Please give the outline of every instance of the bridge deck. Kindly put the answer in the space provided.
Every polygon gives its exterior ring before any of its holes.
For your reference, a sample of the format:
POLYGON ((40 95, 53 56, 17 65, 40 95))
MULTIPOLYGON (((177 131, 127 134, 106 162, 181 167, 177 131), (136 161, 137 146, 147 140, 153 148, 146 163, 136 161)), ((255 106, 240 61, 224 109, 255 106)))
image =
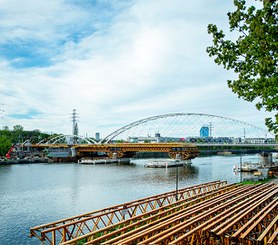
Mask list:
MULTIPOLYGON (((40 151, 47 148, 51 150, 63 150, 67 153, 73 154, 72 151, 75 151, 74 155, 68 155, 68 157, 72 157, 83 158, 81 157, 101 158, 105 157, 112 158, 132 157, 136 152, 161 152, 166 153, 172 158, 176 158, 177 155, 179 155, 181 159, 185 160, 188 159, 193 159, 199 155, 199 151, 195 144, 187 143, 176 143, 128 143, 94 144, 78 144, 74 145, 60 144, 35 144, 31 145, 31 147, 40 151), (99 155, 96 153, 102 153, 99 155)), ((59 158, 59 155, 56 156, 59 158)))

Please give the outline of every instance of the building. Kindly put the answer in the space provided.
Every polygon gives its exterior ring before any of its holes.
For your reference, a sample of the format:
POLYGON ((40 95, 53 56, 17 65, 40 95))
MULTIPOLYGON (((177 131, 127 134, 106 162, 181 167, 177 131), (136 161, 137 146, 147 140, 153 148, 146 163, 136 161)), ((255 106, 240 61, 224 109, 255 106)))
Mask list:
POLYGON ((210 136, 209 133, 209 127, 207 126, 203 126, 202 128, 201 126, 200 133, 200 137, 202 138, 206 138, 210 136))
POLYGON ((95 134, 95 140, 98 141, 100 140, 100 134, 101 133, 97 132, 95 134))

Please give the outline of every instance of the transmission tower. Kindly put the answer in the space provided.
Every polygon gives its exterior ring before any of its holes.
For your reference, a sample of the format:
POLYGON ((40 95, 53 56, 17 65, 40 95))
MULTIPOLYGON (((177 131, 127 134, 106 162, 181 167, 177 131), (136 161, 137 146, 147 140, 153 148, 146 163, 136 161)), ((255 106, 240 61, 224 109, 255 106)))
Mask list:
POLYGON ((73 122, 72 127, 72 135, 75 135, 75 130, 77 122, 77 116, 76 109, 73 109, 72 115, 71 119, 72 117, 72 124, 73 122))
POLYGON ((212 128, 213 130, 212 122, 209 122, 209 136, 212 137, 212 128))
POLYGON ((77 114, 76 109, 73 109, 72 116, 71 115, 72 121, 72 131, 73 139, 73 143, 76 143, 77 137, 75 136, 78 136, 78 131, 77 118, 77 114))

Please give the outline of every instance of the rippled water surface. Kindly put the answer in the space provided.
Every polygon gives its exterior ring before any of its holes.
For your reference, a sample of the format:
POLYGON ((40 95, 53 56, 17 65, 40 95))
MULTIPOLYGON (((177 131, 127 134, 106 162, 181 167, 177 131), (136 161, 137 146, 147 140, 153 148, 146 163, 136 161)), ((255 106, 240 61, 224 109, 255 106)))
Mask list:
MULTIPOLYGON (((106 165, 82 165, 71 163, 57 164, 53 163, 12 165, 6 166, 0 165, 0 244, 6 245, 15 244, 41 244, 36 238, 28 238, 29 228, 34 226, 113 205, 156 194, 162 193, 168 191, 175 190, 176 186, 176 168, 161 169, 145 168, 142 164, 147 160, 134 160, 130 165, 118 165, 114 164, 106 165)), ((233 166, 239 163, 239 156, 215 156, 211 157, 201 157, 193 160, 191 166, 179 167, 178 172, 178 184, 179 188, 214 180, 226 180, 230 183, 239 182, 240 178, 239 174, 233 173, 233 166)), ((242 158, 247 161, 251 160, 256 162, 258 159, 258 155, 247 155, 242 158)))

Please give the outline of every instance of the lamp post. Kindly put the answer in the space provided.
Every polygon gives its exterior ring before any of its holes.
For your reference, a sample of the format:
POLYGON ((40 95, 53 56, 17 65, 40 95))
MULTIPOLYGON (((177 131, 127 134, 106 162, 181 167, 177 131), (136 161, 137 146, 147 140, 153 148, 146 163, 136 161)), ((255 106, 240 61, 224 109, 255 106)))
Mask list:
POLYGON ((181 154, 177 153, 175 158, 176 160, 175 164, 176 162, 176 202, 178 199, 178 179, 179 175, 178 177, 179 173, 178 171, 179 165, 180 164, 178 164, 181 159, 181 154))
POLYGON ((242 156, 240 153, 240 169, 239 167, 240 171, 240 184, 242 181, 242 156))
POLYGON ((178 166, 176 166, 176 202, 178 199, 178 173, 179 175, 178 170, 178 166))

